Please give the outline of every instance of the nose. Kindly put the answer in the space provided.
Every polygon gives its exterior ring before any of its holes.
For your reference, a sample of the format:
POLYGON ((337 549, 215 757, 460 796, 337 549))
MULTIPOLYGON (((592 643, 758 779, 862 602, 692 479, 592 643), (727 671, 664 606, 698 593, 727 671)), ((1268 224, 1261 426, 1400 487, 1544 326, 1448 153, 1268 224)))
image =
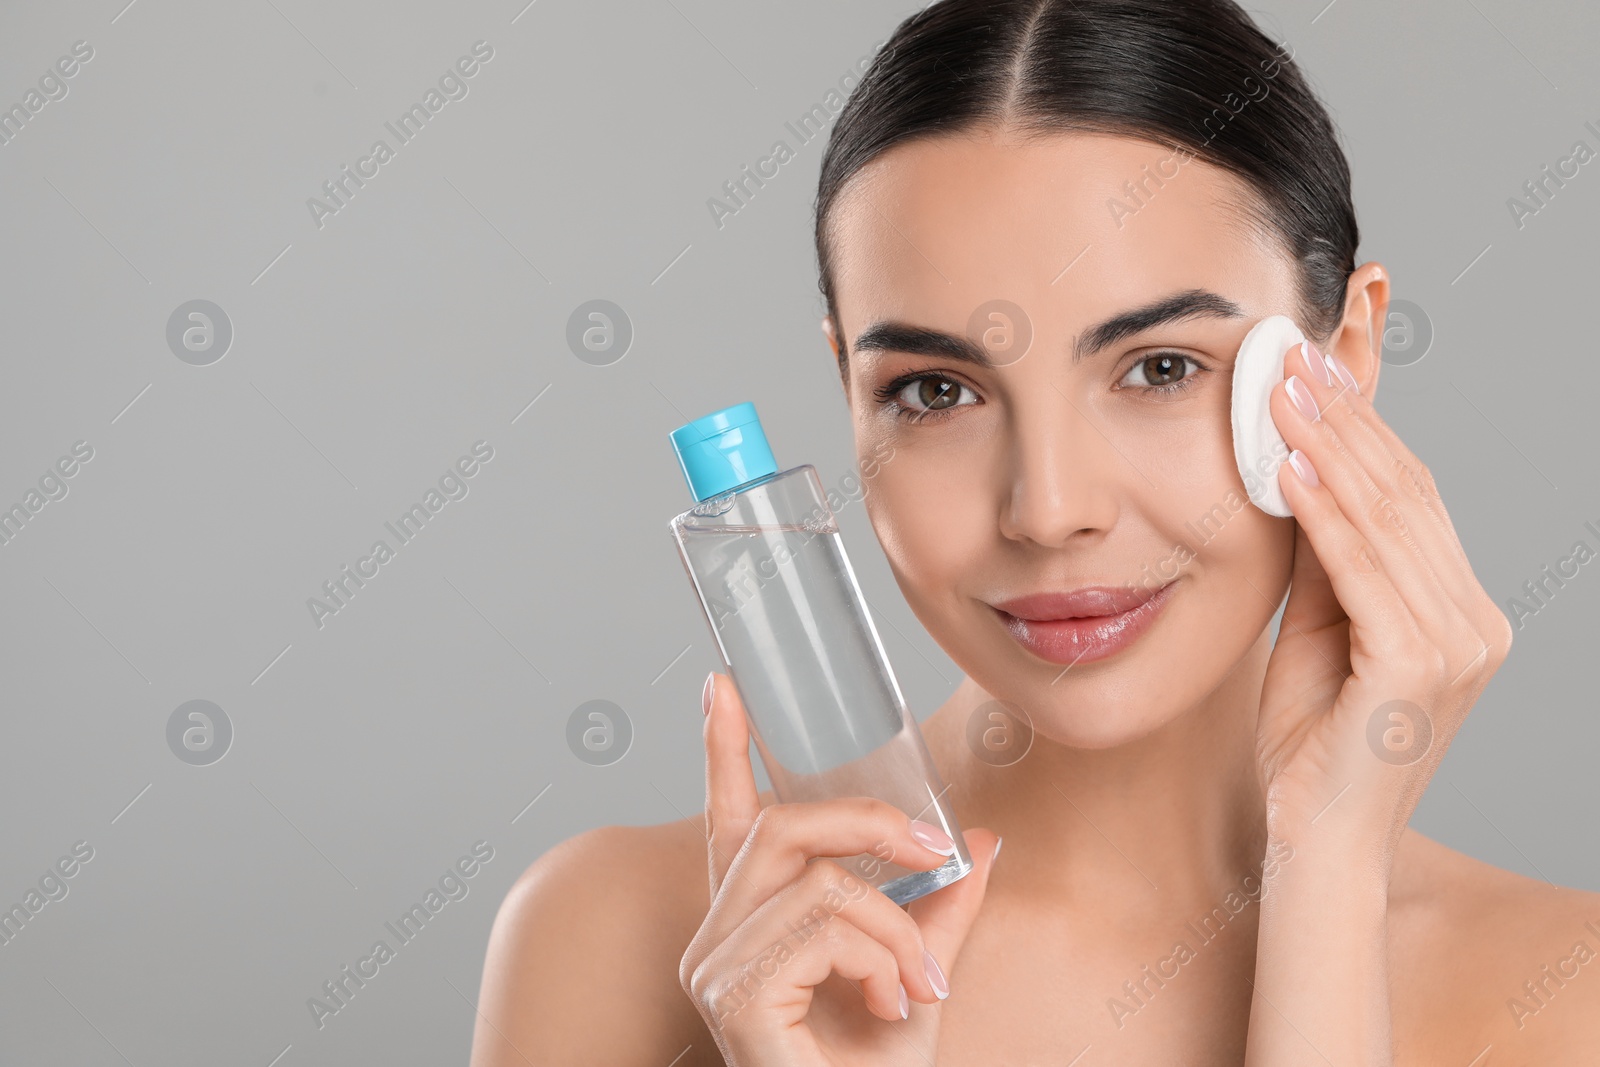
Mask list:
POLYGON ((1053 548, 1105 536, 1115 522, 1118 511, 1116 487, 1123 478, 1139 476, 1088 413, 1057 388, 1046 386, 1029 403, 1014 406, 1006 476, 1008 489, 1001 502, 1000 528, 1007 538, 1053 548))

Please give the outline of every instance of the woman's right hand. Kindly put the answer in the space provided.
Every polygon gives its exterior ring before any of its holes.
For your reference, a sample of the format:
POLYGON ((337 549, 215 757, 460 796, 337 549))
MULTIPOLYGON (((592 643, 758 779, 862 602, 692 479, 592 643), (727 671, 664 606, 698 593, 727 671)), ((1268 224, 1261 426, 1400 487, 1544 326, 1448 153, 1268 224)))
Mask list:
POLYGON ((925 1067, 935 1059, 941 1000, 950 993, 947 977, 982 901, 998 840, 990 830, 970 830, 964 834, 975 868, 967 876, 903 907, 831 858, 868 853, 912 870, 930 870, 945 862, 954 849, 939 827, 913 822, 897 807, 876 798, 852 797, 762 807, 756 790, 745 710, 730 677, 714 672, 706 689, 707 823, 711 907, 680 964, 680 981, 704 1018, 727 1063, 736 1067, 897 1067, 925 1067))

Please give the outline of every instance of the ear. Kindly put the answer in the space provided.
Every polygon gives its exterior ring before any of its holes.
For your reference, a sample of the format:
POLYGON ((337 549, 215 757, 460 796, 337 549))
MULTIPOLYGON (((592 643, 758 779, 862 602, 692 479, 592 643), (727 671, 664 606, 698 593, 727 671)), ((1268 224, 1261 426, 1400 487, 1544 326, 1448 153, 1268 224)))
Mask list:
POLYGON ((831 315, 824 315, 821 321, 821 328, 828 341, 834 356, 836 367, 840 375, 841 384, 848 400, 849 394, 849 384, 846 369, 839 363, 840 345, 837 330, 831 315))
POLYGON ((1347 366, 1356 379, 1361 393, 1370 399, 1375 396, 1382 359, 1383 335, 1386 327, 1390 290, 1389 276, 1381 263, 1370 261, 1359 266, 1348 278, 1343 319, 1325 347, 1347 366))

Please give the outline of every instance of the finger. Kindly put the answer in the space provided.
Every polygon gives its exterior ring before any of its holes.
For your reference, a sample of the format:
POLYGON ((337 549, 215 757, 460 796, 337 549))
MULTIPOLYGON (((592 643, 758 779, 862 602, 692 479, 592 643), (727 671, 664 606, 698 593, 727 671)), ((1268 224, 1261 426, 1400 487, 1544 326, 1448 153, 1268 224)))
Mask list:
POLYGON ((1349 616, 1339 599, 1332 582, 1307 535, 1305 526, 1296 522, 1291 581, 1288 599, 1284 606, 1278 648, 1299 646, 1313 654, 1328 668, 1320 680, 1311 678, 1298 688, 1296 700, 1275 701, 1260 707, 1260 725, 1272 742, 1260 751, 1266 768, 1278 768, 1287 744, 1298 742, 1300 725, 1308 714, 1318 715, 1337 700, 1351 674, 1352 641, 1349 616))
MULTIPOLYGON (((1318 353, 1314 344, 1306 342, 1310 352, 1291 352, 1288 362, 1298 358, 1320 385, 1331 377, 1335 397, 1348 405, 1352 417, 1360 423, 1362 431, 1376 439, 1394 463, 1394 483, 1400 487, 1410 485, 1436 526, 1446 535, 1440 548, 1451 549, 1464 566, 1467 562, 1465 553, 1427 467, 1378 413, 1370 398, 1346 382, 1330 364, 1328 354, 1318 353), (1331 373, 1325 377, 1314 373, 1319 364, 1331 373)), ((1297 369, 1292 372, 1305 378, 1305 374, 1297 369)))
MULTIPOLYGON (((1296 636, 1306 637, 1348 621, 1349 616, 1339 598, 1327 571, 1307 536, 1305 523, 1297 521, 1288 600, 1284 606, 1283 627, 1296 636)), ((1347 656, 1347 651, 1342 648, 1336 650, 1330 662, 1344 675, 1348 674, 1347 656)), ((1299 478, 1285 462, 1283 466, 1292 477, 1299 478)))
POLYGON ((900 1021, 900 966, 891 950, 839 914, 810 930, 772 929, 769 924, 770 915, 752 916, 752 927, 721 944, 701 970, 710 977, 696 996, 713 1014, 723 1032, 736 1039, 741 1022, 764 1034, 774 1027, 801 1024, 810 1009, 814 989, 834 973, 859 985, 869 1010, 885 1020, 900 1021))
POLYGON ((1369 540, 1348 519, 1321 476, 1320 468, 1313 464, 1309 471, 1320 483, 1313 485, 1301 478, 1292 461, 1283 464, 1278 475, 1280 485, 1302 531, 1312 547, 1346 615, 1351 619, 1351 670, 1360 673, 1359 655, 1372 655, 1381 648, 1389 656, 1403 656, 1422 647, 1423 641, 1417 622, 1369 540))
POLYGON ((805 874, 809 863, 818 857, 853 857, 867 854, 875 860, 887 860, 911 870, 931 870, 950 859, 914 838, 911 818, 903 811, 880 798, 851 796, 799 803, 774 803, 760 811, 724 880, 716 904, 716 913, 707 920, 726 929, 751 913, 783 887, 805 874))
POLYGON ((1361 457, 1375 485, 1396 502, 1408 532, 1438 580, 1444 596, 1455 608, 1455 613, 1423 614, 1420 621, 1444 652, 1454 684, 1475 667, 1484 681, 1491 645, 1501 650, 1495 654, 1501 660, 1509 646, 1503 614, 1482 589, 1440 496, 1432 474, 1350 382, 1348 369, 1341 375, 1329 357, 1318 358, 1313 344, 1309 352, 1297 351, 1286 362, 1298 367, 1323 365, 1336 385, 1334 395, 1323 401, 1320 377, 1312 391, 1323 411, 1323 419, 1332 423, 1354 455, 1361 457))
MULTIPOLYGON (((1411 501, 1410 514, 1426 515, 1427 522, 1413 523, 1414 535, 1459 612, 1458 620, 1466 622, 1460 633, 1473 633, 1478 645, 1458 648, 1458 656, 1467 660, 1467 668, 1484 663, 1492 645, 1499 660, 1510 650, 1509 629, 1496 603, 1484 592, 1434 481, 1434 475, 1387 423, 1360 390, 1347 386, 1333 404, 1350 427, 1347 437, 1358 435, 1374 438, 1390 458, 1389 480, 1377 484, 1399 498, 1411 501)), ((1333 366, 1335 381, 1355 385, 1349 371, 1333 366)), ((1324 363, 1339 363, 1327 356, 1324 363)))
POLYGON ((912 998, 929 1003, 939 999, 926 966, 923 930, 911 915, 859 875, 830 860, 822 859, 811 863, 805 873, 759 907, 754 915, 734 935, 743 937, 747 928, 763 932, 763 927, 772 927, 768 940, 787 930, 808 939, 836 918, 843 918, 890 951, 898 969, 897 984, 904 986, 912 998))
MULTIPOLYGON (((1308 416, 1290 397, 1295 394, 1315 400, 1320 388, 1322 401, 1327 401, 1335 390, 1318 384, 1308 386, 1298 375, 1292 375, 1274 389, 1269 403, 1275 420, 1287 444, 1308 457, 1329 497, 1376 555, 1384 571, 1409 612, 1417 619, 1414 625, 1434 628, 1460 616, 1460 610, 1441 587, 1442 583, 1411 534, 1411 525, 1394 497, 1375 484, 1365 464, 1328 418, 1308 416)), ((1305 525, 1306 517, 1295 515, 1305 525)))
POLYGON ((1309 539, 1304 526, 1296 522, 1296 529, 1289 597, 1284 609, 1283 626, 1292 635, 1310 643, 1342 678, 1350 674, 1348 638, 1344 631, 1334 629, 1349 621, 1349 616, 1340 602, 1331 580, 1309 539))
POLYGON ((729 676, 713 671, 710 710, 705 714, 704 735, 706 754, 706 811, 710 889, 714 899, 761 809, 749 752, 749 730, 744 707, 736 686, 729 676))
MULTIPOLYGON (((975 869, 962 878, 910 903, 906 909, 921 930, 924 944, 943 976, 946 996, 950 989, 949 979, 986 894, 990 874, 997 860, 996 851, 1001 838, 992 831, 987 829, 974 829, 963 832, 975 869)), ((928 998, 917 996, 908 982, 906 987, 916 999, 926 1002, 928 998)))
POLYGON ((1361 462, 1375 489, 1387 500, 1370 509, 1374 524, 1394 531, 1395 539, 1369 536, 1379 550, 1404 545, 1425 562, 1420 581, 1406 581, 1407 574, 1390 567, 1422 630, 1433 644, 1442 668, 1455 684, 1475 669, 1482 680, 1492 652, 1502 660, 1509 646, 1503 616, 1477 579, 1429 471, 1354 386, 1354 378, 1328 357, 1318 359, 1315 346, 1293 348, 1285 361, 1285 373, 1324 367, 1333 386, 1316 377, 1310 389, 1322 411, 1322 420, 1338 431, 1338 440, 1361 462))
POLYGON ((1343 381, 1323 357, 1311 358, 1317 349, 1308 343, 1290 350, 1284 371, 1305 383, 1320 413, 1319 422, 1332 431, 1332 439, 1364 472, 1374 495, 1365 502, 1377 528, 1387 529, 1397 550, 1402 546, 1423 561, 1427 569, 1417 590, 1431 592, 1434 609, 1448 601, 1456 605, 1457 612, 1438 615, 1413 599, 1413 608, 1426 619, 1445 619, 1466 609, 1465 590, 1477 587, 1462 582, 1473 573, 1435 490, 1429 471, 1383 421, 1369 401, 1343 381))

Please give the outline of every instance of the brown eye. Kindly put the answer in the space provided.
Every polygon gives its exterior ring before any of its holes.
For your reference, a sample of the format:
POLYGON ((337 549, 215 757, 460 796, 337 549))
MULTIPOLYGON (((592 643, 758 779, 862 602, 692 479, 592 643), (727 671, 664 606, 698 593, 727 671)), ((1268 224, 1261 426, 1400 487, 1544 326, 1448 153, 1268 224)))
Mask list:
POLYGON ((972 390, 962 383, 935 373, 924 372, 901 377, 874 391, 880 403, 886 405, 896 417, 917 421, 931 421, 952 414, 954 408, 973 405, 977 399, 972 390), (971 395, 971 399, 962 400, 963 392, 971 395))
POLYGON ((1152 385, 1167 384, 1180 378, 1183 367, 1182 361, 1170 355, 1153 356, 1143 362, 1152 385))
POLYGON ((1167 393, 1185 387, 1195 375, 1185 368, 1192 366, 1196 371, 1200 369, 1198 362, 1191 357, 1175 353, 1159 353, 1135 363, 1120 384, 1124 386, 1133 386, 1148 392, 1167 393))
POLYGON ((959 395, 959 385, 947 379, 931 378, 924 378, 914 383, 918 406, 925 410, 940 410, 954 405, 959 395))

